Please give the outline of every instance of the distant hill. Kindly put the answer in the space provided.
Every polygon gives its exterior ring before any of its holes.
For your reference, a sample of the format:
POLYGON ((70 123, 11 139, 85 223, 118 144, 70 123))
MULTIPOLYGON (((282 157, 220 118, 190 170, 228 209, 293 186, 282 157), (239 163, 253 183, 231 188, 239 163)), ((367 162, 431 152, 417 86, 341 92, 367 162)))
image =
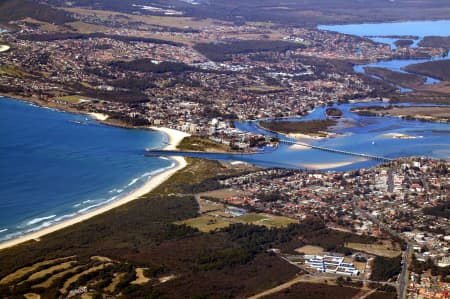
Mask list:
MULTIPOLYGON (((189 0, 70 0, 71 6, 81 6, 96 9, 110 10, 128 13, 138 12, 142 14, 159 14, 155 12, 142 10, 133 5, 143 5, 174 9, 183 12, 187 16, 202 18, 206 17, 238 22, 257 21, 280 23, 287 23, 313 27, 322 24, 377 22, 411 20, 438 19, 447 19, 450 14, 450 8, 447 0, 398 0, 394 1, 384 0, 286 0, 281 2, 277 0, 208 0, 194 1, 198 4, 191 4, 189 0)), ((64 0, 46 0, 47 3, 58 6, 66 6, 68 2, 64 0)))
POLYGON ((60 25, 73 20, 69 14, 61 10, 52 7, 48 5, 29 0, 0 0, 0 23, 6 23, 10 21, 22 19, 28 17, 41 21, 55 24, 60 25))

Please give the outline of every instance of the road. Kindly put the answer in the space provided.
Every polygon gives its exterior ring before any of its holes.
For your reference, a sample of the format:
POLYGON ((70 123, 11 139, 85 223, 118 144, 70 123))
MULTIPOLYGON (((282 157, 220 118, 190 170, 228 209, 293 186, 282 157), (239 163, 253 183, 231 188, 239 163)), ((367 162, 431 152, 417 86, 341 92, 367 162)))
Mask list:
POLYGON ((381 229, 398 238, 406 242, 406 249, 402 256, 402 270, 398 277, 398 284, 397 282, 398 290, 398 299, 404 299, 406 296, 406 292, 408 281, 408 272, 409 262, 411 258, 412 254, 412 246, 409 240, 405 239, 402 235, 393 230, 384 223, 380 221, 365 211, 361 210, 356 204, 353 204, 353 208, 360 213, 370 220, 378 225, 381 229))

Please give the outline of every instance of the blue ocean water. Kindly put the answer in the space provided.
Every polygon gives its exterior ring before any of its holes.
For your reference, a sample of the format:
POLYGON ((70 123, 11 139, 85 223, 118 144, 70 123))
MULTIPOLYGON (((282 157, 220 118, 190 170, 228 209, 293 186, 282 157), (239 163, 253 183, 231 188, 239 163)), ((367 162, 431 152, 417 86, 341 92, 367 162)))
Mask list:
POLYGON ((162 147, 167 141, 167 136, 159 132, 123 129, 100 124, 84 115, 72 114, 34 106, 27 103, 0 97, 0 241, 13 238, 89 211, 114 200, 132 191, 147 181, 150 176, 171 166, 173 161, 163 158, 152 158, 144 157, 144 148, 149 147, 162 147))

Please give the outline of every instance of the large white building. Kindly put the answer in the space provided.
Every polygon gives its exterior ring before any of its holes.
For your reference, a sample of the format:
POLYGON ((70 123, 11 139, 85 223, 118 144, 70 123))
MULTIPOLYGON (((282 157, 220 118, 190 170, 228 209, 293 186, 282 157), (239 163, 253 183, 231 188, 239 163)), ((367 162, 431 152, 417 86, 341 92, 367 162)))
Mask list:
POLYGON ((354 276, 358 276, 359 272, 352 263, 348 263, 344 262, 344 257, 331 255, 306 255, 304 256, 306 260, 305 265, 320 272, 330 273, 342 275, 354 276))

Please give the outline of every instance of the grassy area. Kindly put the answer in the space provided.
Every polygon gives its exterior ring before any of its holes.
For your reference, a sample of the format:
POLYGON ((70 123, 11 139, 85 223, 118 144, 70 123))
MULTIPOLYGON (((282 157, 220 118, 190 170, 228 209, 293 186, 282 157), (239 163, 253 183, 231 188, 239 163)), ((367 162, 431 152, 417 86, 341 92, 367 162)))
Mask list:
POLYGON ((276 86, 251 86, 243 89, 243 91, 258 93, 273 93, 280 92, 286 89, 276 86))
POLYGON ((124 25, 130 23, 135 22, 139 22, 143 23, 147 25, 155 25, 171 27, 183 29, 188 27, 196 29, 200 29, 213 24, 213 22, 218 22, 211 19, 196 19, 188 17, 157 16, 128 14, 127 13, 102 10, 87 9, 83 8, 65 8, 65 10, 70 12, 77 13, 82 15, 95 16, 105 19, 113 18, 118 22, 122 22, 124 25))
POLYGON ((306 245, 296 249, 297 252, 306 254, 307 255, 319 255, 324 253, 325 252, 323 248, 319 246, 306 245))
POLYGON ((27 73, 17 67, 13 65, 4 65, 0 64, 0 75, 5 75, 13 77, 22 78, 30 77, 30 74, 27 73))
POLYGON ((346 247, 360 251, 363 251, 370 254, 391 258, 399 256, 401 253, 400 247, 399 249, 398 246, 394 246, 389 242, 384 242, 381 244, 370 244, 354 243, 350 242, 345 245, 346 247))
POLYGON ((80 33, 87 34, 93 33, 100 32, 104 33, 109 31, 111 29, 109 28, 101 25, 91 24, 80 21, 76 21, 74 22, 70 22, 65 25, 69 26, 75 30, 80 33))
POLYGON ((285 227, 293 223, 298 223, 298 221, 290 218, 285 217, 259 213, 250 213, 235 218, 235 221, 248 224, 261 225, 268 227, 285 227))
POLYGON ((70 95, 66 96, 58 97, 57 100, 66 102, 72 104, 79 104, 83 99, 87 99, 88 98, 78 95, 70 95))
POLYGON ((178 223, 180 224, 184 224, 197 229, 202 232, 208 232, 230 226, 230 222, 222 219, 221 218, 208 215, 204 215, 202 216, 185 220, 181 222, 178 223))
POLYGON ((34 273, 39 270, 48 266, 51 266, 55 264, 59 264, 60 262, 68 259, 72 259, 72 257, 68 257, 64 258, 59 258, 55 259, 45 260, 41 262, 35 263, 33 265, 24 267, 21 268, 12 273, 11 273, 4 277, 0 280, 0 284, 6 285, 16 281, 20 280, 29 275, 34 273))
POLYGON ((221 152, 230 151, 230 147, 226 145, 220 144, 208 139, 194 136, 189 136, 191 137, 185 137, 179 145, 178 148, 180 150, 192 151, 213 152, 221 152))

